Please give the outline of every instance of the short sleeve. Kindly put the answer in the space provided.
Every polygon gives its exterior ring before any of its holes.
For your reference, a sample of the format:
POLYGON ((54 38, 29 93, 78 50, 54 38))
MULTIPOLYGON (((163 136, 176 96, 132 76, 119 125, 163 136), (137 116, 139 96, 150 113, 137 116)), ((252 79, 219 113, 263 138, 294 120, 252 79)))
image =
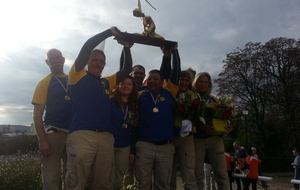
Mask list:
POLYGON ((46 104, 47 99, 48 89, 52 76, 50 73, 48 76, 43 79, 38 83, 36 87, 33 95, 32 102, 33 105, 38 104, 46 104))
POLYGON ((116 89, 118 84, 117 83, 117 76, 118 75, 115 74, 105 77, 106 81, 107 79, 109 84, 109 88, 110 94, 112 92, 114 92, 112 91, 116 89))
POLYGON ((74 85, 82 78, 87 74, 85 70, 83 69, 77 72, 75 69, 75 65, 74 63, 70 70, 69 75, 69 82, 68 80, 69 85, 74 85))
POLYGON ((168 90, 172 95, 174 97, 176 97, 178 90, 178 86, 175 84, 169 81, 168 81, 164 84, 164 88, 168 90))

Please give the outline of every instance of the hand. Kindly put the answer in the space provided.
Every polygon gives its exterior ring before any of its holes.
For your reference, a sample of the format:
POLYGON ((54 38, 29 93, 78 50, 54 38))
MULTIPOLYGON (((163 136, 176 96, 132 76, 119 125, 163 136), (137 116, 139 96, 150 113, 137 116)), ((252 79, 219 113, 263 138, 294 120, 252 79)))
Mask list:
POLYGON ((50 146, 47 140, 43 140, 39 142, 39 149, 43 156, 47 156, 46 157, 50 155, 50 146))
POLYGON ((135 159, 135 155, 134 154, 130 154, 129 157, 129 163, 132 164, 133 164, 135 159))
POLYGON ((128 47, 131 48, 132 47, 134 43, 132 42, 126 41, 121 38, 116 38, 116 40, 117 40, 120 45, 121 43, 124 47, 128 47))
POLYGON ((171 56, 172 52, 172 49, 171 48, 161 47, 162 53, 163 51, 164 56, 171 56))
POLYGON ((112 35, 116 37, 116 38, 121 37, 121 32, 118 28, 114 26, 115 27, 111 27, 110 29, 112 33, 112 35))
POLYGON ((233 129, 233 127, 231 125, 229 121, 227 122, 229 122, 227 126, 225 128, 225 134, 229 134, 233 129))

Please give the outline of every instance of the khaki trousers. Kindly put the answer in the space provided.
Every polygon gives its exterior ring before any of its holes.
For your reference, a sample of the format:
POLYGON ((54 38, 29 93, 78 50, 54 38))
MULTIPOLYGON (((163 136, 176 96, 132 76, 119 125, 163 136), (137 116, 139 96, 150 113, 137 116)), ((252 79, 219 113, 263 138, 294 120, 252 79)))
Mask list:
POLYGON ((42 174, 43 190, 58 190, 63 188, 62 183, 64 178, 66 162, 66 148, 65 150, 66 145, 67 133, 63 132, 54 132, 46 136, 50 146, 50 155, 48 156, 41 156, 41 168, 42 174))
POLYGON ((179 166, 184 187, 184 189, 196 189, 195 168, 195 153, 194 140, 193 136, 189 136, 185 137, 177 137, 174 142, 175 148, 175 154, 173 164, 173 169, 171 183, 171 190, 176 190, 177 167, 179 164, 179 166))
POLYGON ((114 190, 122 190, 123 188, 123 183, 126 171, 128 170, 129 164, 130 147, 125 147, 123 148, 114 148, 114 156, 115 160, 114 171, 114 190))
POLYGON ((156 145, 148 142, 138 141, 136 145, 136 165, 135 172, 137 183, 137 190, 151 190, 153 185, 154 190, 170 190, 170 183, 172 172, 173 159, 175 150, 174 149, 174 144, 156 145), (152 176, 154 181, 152 182, 152 176))
POLYGON ((215 175, 215 179, 217 184, 218 190, 229 190, 229 183, 226 168, 225 158, 224 151, 224 146, 223 139, 217 136, 213 136, 211 137, 200 139, 195 139, 196 164, 196 177, 198 188, 200 190, 204 190, 204 161, 205 157, 207 158, 210 163, 212 167, 212 170, 215 175))
POLYGON ((114 144, 114 139, 112 134, 108 132, 96 132, 88 130, 78 130, 68 135, 66 146, 68 163, 67 161, 67 170, 66 177, 65 181, 67 190, 84 190, 86 185, 87 180, 89 176, 92 176, 92 189, 111 190, 113 189, 112 173, 113 167, 114 153, 113 142, 114 144))

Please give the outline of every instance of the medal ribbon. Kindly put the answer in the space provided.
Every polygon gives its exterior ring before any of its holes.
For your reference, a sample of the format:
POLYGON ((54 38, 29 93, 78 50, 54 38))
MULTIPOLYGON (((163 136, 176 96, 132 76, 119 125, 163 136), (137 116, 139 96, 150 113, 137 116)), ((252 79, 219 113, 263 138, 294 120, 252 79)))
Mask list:
POLYGON ((54 75, 54 78, 58 81, 60 85, 64 90, 66 93, 67 95, 68 89, 68 85, 64 86, 64 85, 61 80, 58 79, 57 76, 54 75))
POLYGON ((122 111, 123 115, 123 123, 126 123, 126 121, 128 114, 128 106, 127 104, 124 110, 124 106, 121 106, 122 111))
POLYGON ((150 94, 155 107, 157 107, 157 103, 160 96, 160 95, 159 93, 155 99, 153 95, 150 91, 150 94))

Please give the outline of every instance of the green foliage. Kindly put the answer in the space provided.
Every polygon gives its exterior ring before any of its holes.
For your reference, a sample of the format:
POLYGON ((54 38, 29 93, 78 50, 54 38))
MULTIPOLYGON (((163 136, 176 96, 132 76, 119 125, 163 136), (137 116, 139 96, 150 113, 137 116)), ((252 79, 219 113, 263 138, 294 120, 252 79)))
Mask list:
POLYGON ((238 48, 234 51, 227 54, 224 63, 223 70, 216 81, 219 87, 218 94, 234 97, 235 108, 241 113, 244 110, 248 110, 250 114, 240 115, 241 118, 236 131, 234 135, 244 147, 245 145, 248 150, 251 146, 255 146, 260 150, 262 159, 269 158, 273 165, 272 169, 280 165, 277 161, 281 158, 287 159, 291 157, 291 149, 295 144, 299 144, 300 128, 300 41, 281 37, 272 39, 264 44, 259 42, 257 43, 249 42, 242 48, 238 48))
POLYGON ((41 178, 40 166, 39 157, 35 154, 25 154, 21 155, 5 156, 0 159, 0 189, 5 189, 26 190, 38 190, 42 189, 41 178))

